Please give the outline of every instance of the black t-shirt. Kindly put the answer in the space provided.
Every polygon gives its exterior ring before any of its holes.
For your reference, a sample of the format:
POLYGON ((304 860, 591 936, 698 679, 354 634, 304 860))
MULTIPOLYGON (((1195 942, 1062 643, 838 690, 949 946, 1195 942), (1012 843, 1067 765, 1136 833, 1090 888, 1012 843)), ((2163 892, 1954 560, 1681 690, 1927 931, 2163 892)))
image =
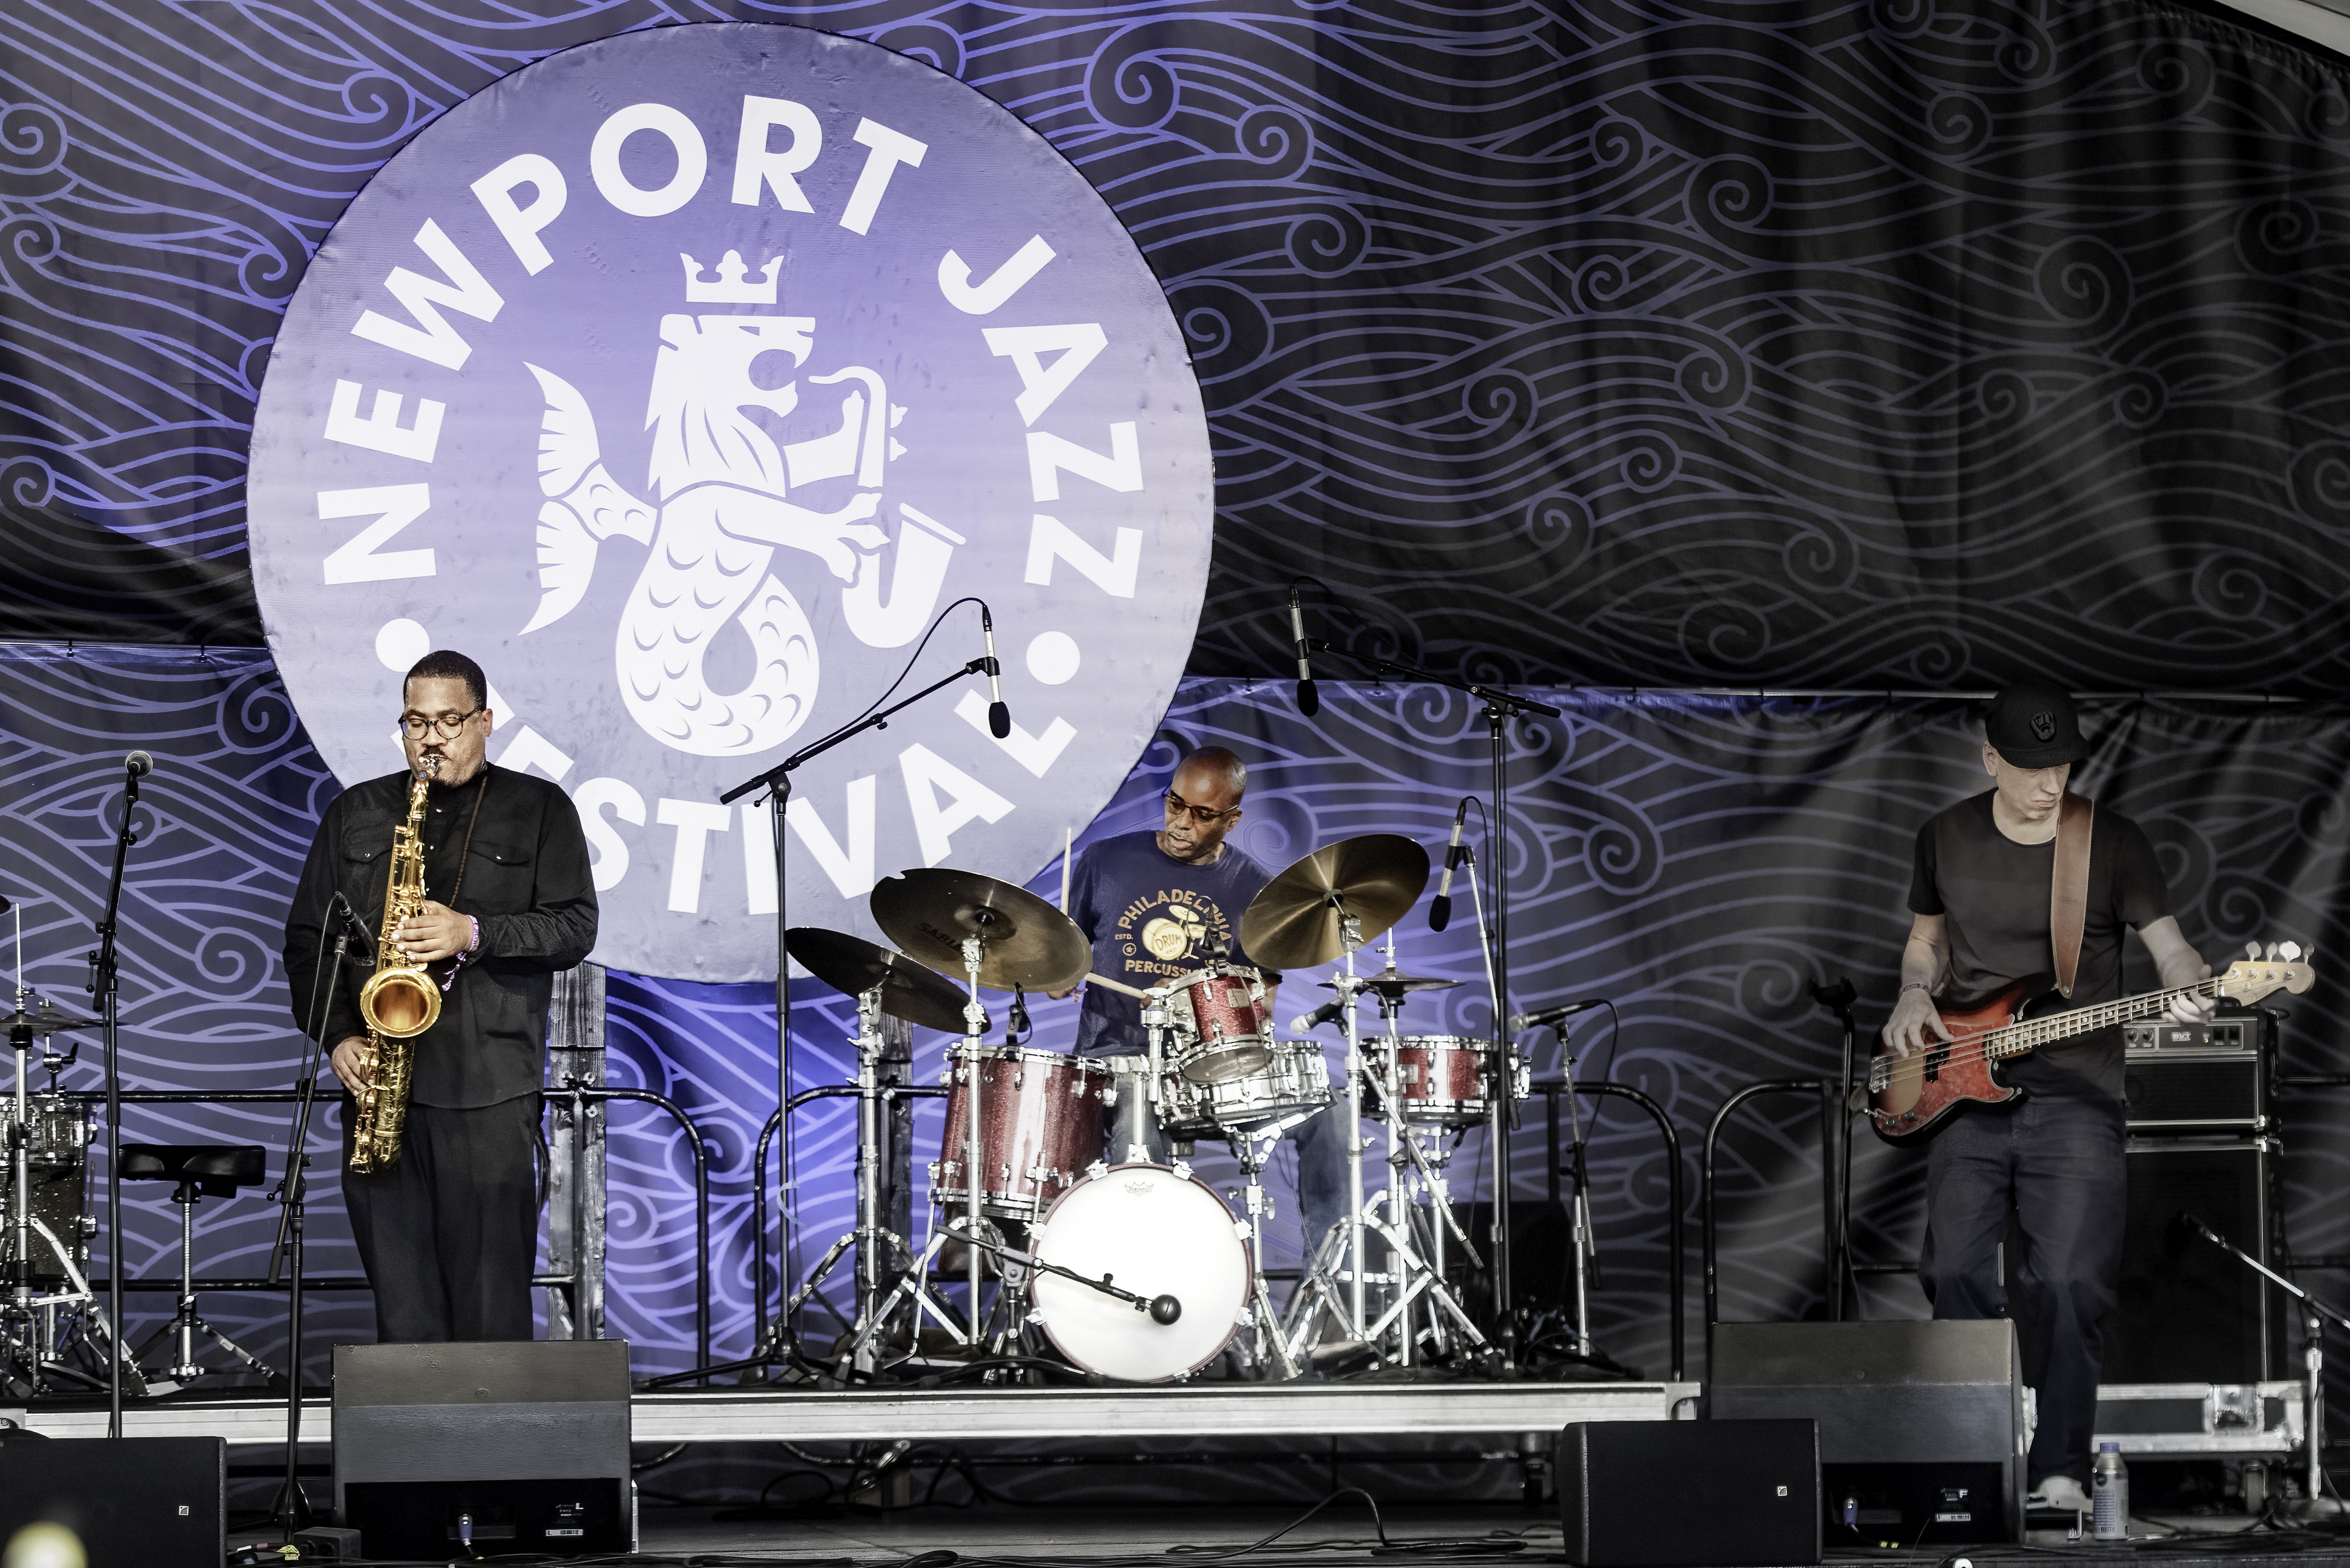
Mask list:
MULTIPOLYGON (((1281 976, 1246 956, 1238 947, 1238 929, 1249 903, 1272 877, 1272 872, 1229 843, 1213 864, 1195 866, 1172 858, 1159 847, 1155 833, 1140 832, 1098 842, 1079 857, 1072 880, 1069 915, 1093 943, 1093 971, 1143 989, 1222 961, 1253 964, 1270 986, 1281 976)), ((1137 1055, 1149 1048, 1137 999, 1089 984, 1084 994, 1076 1047, 1079 1055, 1137 1055)))
MULTIPOLYGON (((1992 790, 1937 813, 1918 832, 1909 909, 1917 914, 1944 916, 1952 972, 1950 991, 1939 1000, 1954 1008, 1979 1005, 2036 976, 2042 990, 2054 985, 2050 909, 2055 844, 2019 845, 1999 831, 1992 815, 1992 790)), ((2118 999, 2124 926, 2141 928, 2173 912, 2168 889, 2150 843, 2135 822, 2102 806, 2094 815, 2085 926, 2073 1006, 2118 999)), ((2002 1065, 2001 1078, 2043 1098, 2121 1098, 2125 1088, 2122 1031, 2116 1026, 2041 1048, 2002 1065)))

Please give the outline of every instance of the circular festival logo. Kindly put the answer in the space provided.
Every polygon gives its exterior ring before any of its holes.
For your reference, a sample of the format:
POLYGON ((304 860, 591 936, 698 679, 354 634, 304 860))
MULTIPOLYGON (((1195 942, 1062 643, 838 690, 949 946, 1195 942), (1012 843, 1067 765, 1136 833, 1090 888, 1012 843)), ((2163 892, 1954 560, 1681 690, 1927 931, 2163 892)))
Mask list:
MULTIPOLYGON (((317 746, 346 784, 397 769, 398 673, 432 646, 470 653, 491 677, 494 762, 556 780, 577 802, 596 858, 603 963, 711 981, 772 975, 775 885, 767 808, 717 796, 861 714, 896 680, 941 607, 967 594, 992 605, 1012 734, 990 734, 984 679, 974 676, 799 768, 787 808, 790 919, 875 934, 864 898, 879 876, 946 863, 1024 881, 1108 800, 1155 730, 1190 650, 1201 600, 1212 520, 1211 468, 1200 395, 1163 291, 1107 203, 1043 139, 975 89, 879 47, 791 26, 713 23, 650 29, 562 52, 495 83, 421 131, 361 192, 313 260, 276 342, 253 438, 250 524, 255 585, 278 667, 317 746)), ((978 617, 968 606, 941 628, 901 698, 982 652, 978 617)))

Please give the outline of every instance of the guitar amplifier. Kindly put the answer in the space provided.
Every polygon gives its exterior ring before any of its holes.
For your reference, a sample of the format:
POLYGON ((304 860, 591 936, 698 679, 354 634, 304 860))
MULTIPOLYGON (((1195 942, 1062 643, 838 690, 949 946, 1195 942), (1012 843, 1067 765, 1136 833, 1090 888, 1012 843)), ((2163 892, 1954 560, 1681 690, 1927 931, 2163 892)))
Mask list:
POLYGON ((2271 1127, 2262 1018, 2246 1016, 2216 1018, 2206 1027, 2157 1022, 2125 1025, 2126 1119, 2131 1135, 2155 1137, 2233 1133, 2253 1137, 2271 1127))

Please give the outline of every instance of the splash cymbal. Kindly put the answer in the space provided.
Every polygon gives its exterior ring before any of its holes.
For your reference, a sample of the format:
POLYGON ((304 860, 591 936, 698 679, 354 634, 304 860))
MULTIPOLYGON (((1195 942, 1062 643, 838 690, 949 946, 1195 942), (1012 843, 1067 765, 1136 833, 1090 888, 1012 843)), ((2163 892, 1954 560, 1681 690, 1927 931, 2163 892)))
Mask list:
POLYGON ((1426 850, 1412 838, 1388 833, 1350 837, 1315 850, 1281 872, 1253 899, 1241 922, 1241 945, 1250 956, 1276 968, 1309 968, 1343 958, 1341 913, 1357 919, 1359 942, 1367 943, 1389 928, 1413 906, 1428 881, 1430 863, 1426 850))
POLYGON ((881 987, 880 1011, 909 1023, 956 1033, 964 1032, 963 993, 935 971, 906 955, 852 935, 820 928, 799 927, 787 930, 789 954, 817 978, 847 995, 858 996, 876 986, 881 987))
POLYGON ((1078 982, 1091 968, 1092 946, 1074 922, 1054 906, 1018 887, 980 874, 944 867, 909 869, 877 884, 869 901, 876 920, 905 953, 952 980, 965 975, 962 940, 975 936, 983 946, 979 983, 993 989, 1063 990, 1078 982))

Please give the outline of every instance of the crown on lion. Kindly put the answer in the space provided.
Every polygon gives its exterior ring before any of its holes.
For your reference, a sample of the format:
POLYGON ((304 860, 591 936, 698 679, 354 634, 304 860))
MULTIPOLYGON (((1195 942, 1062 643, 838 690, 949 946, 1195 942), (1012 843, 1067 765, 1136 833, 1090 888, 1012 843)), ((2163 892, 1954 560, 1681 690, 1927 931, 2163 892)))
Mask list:
POLYGON ((685 296, 687 302, 775 304, 783 257, 771 257, 763 272, 751 275, 739 252, 729 249, 715 267, 718 281, 704 281, 702 265, 690 254, 680 253, 686 278, 685 296))

